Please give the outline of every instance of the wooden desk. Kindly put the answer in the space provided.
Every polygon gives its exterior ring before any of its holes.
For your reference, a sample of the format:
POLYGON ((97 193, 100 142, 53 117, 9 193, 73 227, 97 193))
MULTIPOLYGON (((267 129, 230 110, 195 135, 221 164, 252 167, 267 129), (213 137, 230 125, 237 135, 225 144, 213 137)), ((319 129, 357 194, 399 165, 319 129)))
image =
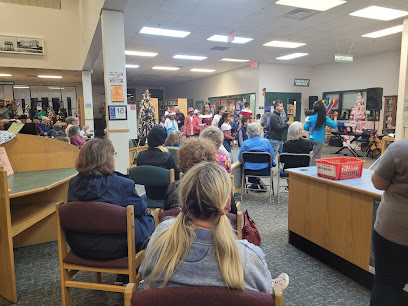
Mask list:
POLYGON ((386 149, 388 145, 387 146, 387 142, 393 142, 395 141, 395 137, 393 137, 383 136, 381 142, 382 140, 381 154, 383 154, 386 149))
POLYGON ((6 172, 0 167, 0 269, 1 273, 0 282, 0 295, 13 302, 17 302, 17 295, 13 248, 43 243, 56 240, 55 203, 66 202, 69 179, 76 175, 76 171, 73 167, 80 150, 75 146, 56 140, 38 136, 18 134, 15 139, 2 145, 6 150, 15 174, 8 177, 6 172))
POLYGON ((289 174, 289 202, 288 221, 289 241, 292 232, 337 255, 363 269, 369 271, 370 254, 373 217, 373 200, 381 198, 383 192, 375 189, 371 182, 371 172, 364 170, 361 178, 336 181, 318 177, 316 171, 316 167, 307 167, 307 168, 285 169, 289 174))

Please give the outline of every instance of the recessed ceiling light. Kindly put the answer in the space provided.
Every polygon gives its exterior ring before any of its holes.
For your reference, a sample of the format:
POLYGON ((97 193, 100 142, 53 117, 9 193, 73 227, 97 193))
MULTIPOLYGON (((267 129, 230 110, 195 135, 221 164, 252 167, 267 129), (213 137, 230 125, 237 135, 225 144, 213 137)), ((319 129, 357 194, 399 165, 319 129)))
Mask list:
POLYGON ((362 35, 362 37, 375 38, 377 38, 393 34, 402 32, 403 30, 403 25, 399 25, 399 26, 392 27, 377 31, 362 35))
MULTIPOLYGON (((228 36, 226 35, 214 35, 206 39, 210 41, 224 42, 228 43, 228 36)), ((253 38, 238 37, 234 37, 234 39, 230 42, 232 43, 236 43, 243 44, 253 40, 253 38)))
POLYGON ((345 3, 348 1, 338 0, 280 0, 275 2, 275 4, 276 4, 295 7, 314 10, 323 11, 325 11, 332 8, 345 3))
POLYGON ((156 35, 172 37, 176 37, 183 38, 190 34, 191 32, 186 31, 172 30, 159 28, 147 27, 143 27, 140 31, 139 33, 146 34, 156 35))
POLYGON ((189 71, 196 72, 214 72, 217 70, 211 69, 192 69, 189 71))
POLYGON ((282 41, 278 41, 274 40, 267 43, 263 44, 263 46, 275 47, 286 48, 297 48, 306 45, 305 43, 290 42, 282 41))
POLYGON ((178 70, 181 68, 177 67, 173 67, 159 66, 155 66, 153 67, 152 68, 152 69, 157 70, 178 70))
POLYGON ((203 60, 208 58, 205 56, 198 56, 182 55, 176 55, 172 57, 176 59, 180 59, 197 60, 203 60))
POLYGON ((282 60, 289 60, 294 59, 300 57, 306 56, 309 54, 307 53, 295 53, 291 54, 283 56, 277 58, 275 59, 282 60))
POLYGON ((0 77, 9 77, 13 75, 10 74, 0 74, 0 77))
POLYGON ((158 53, 150 52, 134 51, 126 50, 125 53, 126 55, 141 56, 150 57, 154 57, 158 55, 158 53))
POLYGON ((349 15, 354 16, 372 19, 387 21, 406 16, 408 15, 408 12, 406 11, 399 10, 382 7, 376 6, 371 6, 354 12, 349 14, 349 15))
POLYGON ((247 62, 251 60, 243 59, 236 59, 228 58, 225 58, 221 59, 221 61, 236 62, 247 62))
POLYGON ((125 68, 137 68, 141 65, 129 64, 124 65, 127 67, 125 68))
POLYGON ((39 78, 58 78, 58 79, 62 78, 62 76, 58 76, 44 75, 38 75, 39 78))

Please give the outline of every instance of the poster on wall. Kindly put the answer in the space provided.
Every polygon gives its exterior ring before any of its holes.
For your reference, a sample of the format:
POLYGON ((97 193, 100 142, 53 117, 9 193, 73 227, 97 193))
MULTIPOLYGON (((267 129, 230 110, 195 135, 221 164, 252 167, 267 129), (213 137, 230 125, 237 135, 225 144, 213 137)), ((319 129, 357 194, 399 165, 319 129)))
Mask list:
POLYGON ((123 86, 121 85, 112 85, 111 88, 111 101, 114 102, 124 102, 124 95, 123 86))
POLYGON ((29 54, 38 55, 44 55, 43 38, 34 38, 26 37, 12 36, 0 35, 0 52, 7 53, 29 54))

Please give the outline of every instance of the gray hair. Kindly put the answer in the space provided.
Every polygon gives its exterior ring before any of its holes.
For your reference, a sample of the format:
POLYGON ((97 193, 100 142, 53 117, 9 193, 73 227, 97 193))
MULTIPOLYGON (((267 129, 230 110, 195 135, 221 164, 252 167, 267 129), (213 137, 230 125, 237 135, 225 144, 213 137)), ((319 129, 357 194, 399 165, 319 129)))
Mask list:
POLYGON ((66 118, 66 123, 68 124, 72 124, 73 121, 79 121, 78 117, 72 116, 70 116, 66 118))
POLYGON ((296 122, 292 122, 288 129, 288 140, 296 140, 302 138, 303 134, 303 125, 301 122, 295 121, 296 122))
POLYGON ((246 131, 249 138, 251 138, 257 136, 262 136, 263 130, 262 126, 257 122, 252 122, 254 123, 250 123, 247 127, 247 129, 246 131))
POLYGON ((200 138, 204 138, 210 140, 215 146, 217 150, 221 145, 223 141, 224 137, 224 136, 223 132, 218 128, 215 126, 210 126, 206 128, 200 133, 200 138))
POLYGON ((78 136, 80 131, 79 127, 74 125, 70 127, 67 133, 69 134, 67 136, 69 137, 74 136, 78 136))

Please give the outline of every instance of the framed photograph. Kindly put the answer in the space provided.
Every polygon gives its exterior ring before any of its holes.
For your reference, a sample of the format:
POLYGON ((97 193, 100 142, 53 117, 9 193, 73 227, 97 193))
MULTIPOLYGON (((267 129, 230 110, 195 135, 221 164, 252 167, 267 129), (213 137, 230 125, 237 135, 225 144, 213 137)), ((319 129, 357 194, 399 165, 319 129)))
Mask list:
POLYGON ((122 105, 118 106, 109 105, 108 108, 109 116, 109 120, 127 120, 127 107, 126 105, 122 105))
POLYGON ((24 37, 10 36, 0 35, 0 52, 7 53, 29 54, 40 55, 44 55, 43 38, 34 38, 24 37))

